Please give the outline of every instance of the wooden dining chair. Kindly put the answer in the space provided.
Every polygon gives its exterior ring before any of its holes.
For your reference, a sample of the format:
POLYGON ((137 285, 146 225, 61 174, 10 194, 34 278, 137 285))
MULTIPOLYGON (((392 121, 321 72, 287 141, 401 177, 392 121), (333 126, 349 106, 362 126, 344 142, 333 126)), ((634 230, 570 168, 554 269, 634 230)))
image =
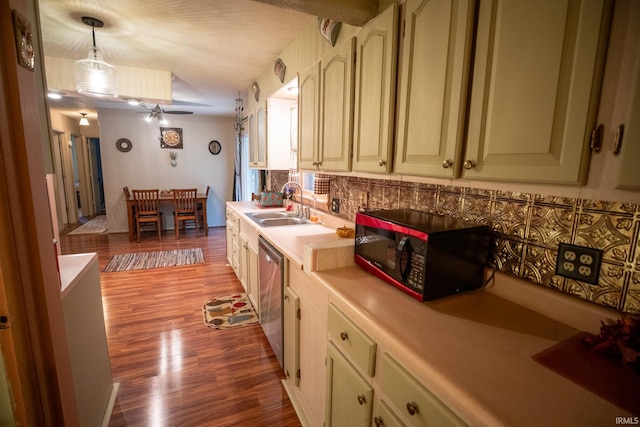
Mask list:
POLYGON ((198 223, 197 204, 197 189, 173 189, 174 205, 174 223, 176 239, 179 239, 180 229, 180 223, 183 223, 186 231, 186 226, 187 222, 193 222, 195 226, 195 231, 197 236, 198 223))
MULTIPOLYGON (((197 213, 199 225, 200 223, 204 229, 207 227, 207 220, 204 216, 204 207, 201 203, 197 203, 197 213)), ((206 188, 205 195, 206 197, 204 202, 202 203, 207 203, 210 190, 209 184, 206 188)))
POLYGON ((142 226, 146 224, 154 224, 157 231, 159 240, 161 239, 162 221, 159 209, 159 189, 147 190, 133 190, 131 190, 134 198, 135 212, 135 219, 138 243, 141 241, 142 226))

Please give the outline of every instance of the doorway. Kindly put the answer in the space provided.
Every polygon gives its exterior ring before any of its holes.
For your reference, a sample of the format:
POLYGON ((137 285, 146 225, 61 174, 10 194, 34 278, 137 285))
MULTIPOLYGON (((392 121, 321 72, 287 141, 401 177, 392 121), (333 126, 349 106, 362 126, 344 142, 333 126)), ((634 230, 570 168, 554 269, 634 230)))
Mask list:
POLYGON ((89 163, 89 181, 91 185, 91 189, 94 211, 95 214, 104 214, 106 210, 105 207, 105 201, 103 181, 103 176, 100 149, 100 142, 99 138, 87 138, 87 147, 89 163))

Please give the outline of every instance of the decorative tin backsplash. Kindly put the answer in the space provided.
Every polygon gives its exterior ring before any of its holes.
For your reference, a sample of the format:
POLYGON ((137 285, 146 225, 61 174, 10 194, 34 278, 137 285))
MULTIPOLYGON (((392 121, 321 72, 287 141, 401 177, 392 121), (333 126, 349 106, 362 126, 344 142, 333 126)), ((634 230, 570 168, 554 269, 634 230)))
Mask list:
POLYGON ((490 263, 495 268, 524 279, 627 313, 640 314, 640 204, 609 202, 521 193, 385 180, 332 176, 329 198, 340 198, 340 216, 354 222, 359 191, 368 191, 368 207, 374 209, 413 208, 433 213, 450 215, 490 225, 494 235, 495 244, 490 263), (555 275, 558 246, 562 242, 604 250, 598 286, 555 275))

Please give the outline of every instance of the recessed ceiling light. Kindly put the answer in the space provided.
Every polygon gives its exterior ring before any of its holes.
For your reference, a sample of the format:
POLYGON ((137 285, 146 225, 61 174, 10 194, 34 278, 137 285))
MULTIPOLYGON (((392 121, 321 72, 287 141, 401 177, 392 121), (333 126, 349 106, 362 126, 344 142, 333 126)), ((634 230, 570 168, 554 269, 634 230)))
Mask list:
POLYGON ((138 99, 134 99, 130 98, 128 99, 127 100, 128 104, 133 105, 140 105, 142 102, 142 100, 138 99))
POLYGON ((49 90, 47 96, 51 99, 61 99, 63 95, 66 95, 66 93, 61 91, 51 90, 49 90))

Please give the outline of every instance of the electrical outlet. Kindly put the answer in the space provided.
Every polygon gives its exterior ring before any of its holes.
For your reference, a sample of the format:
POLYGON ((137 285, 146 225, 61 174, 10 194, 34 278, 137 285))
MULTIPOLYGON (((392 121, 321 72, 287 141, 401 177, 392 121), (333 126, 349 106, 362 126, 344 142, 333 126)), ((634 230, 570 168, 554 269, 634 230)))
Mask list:
POLYGON ((366 208, 368 205, 368 192, 366 191, 359 191, 358 194, 358 206, 361 207, 366 208))
POLYGON ((601 266, 602 250, 580 246, 560 243, 556 263, 556 274, 562 276, 571 278, 592 284, 597 285, 601 266))
POLYGON ((339 213, 340 211, 340 199, 336 198, 332 198, 331 205, 331 212, 334 213, 339 213))

